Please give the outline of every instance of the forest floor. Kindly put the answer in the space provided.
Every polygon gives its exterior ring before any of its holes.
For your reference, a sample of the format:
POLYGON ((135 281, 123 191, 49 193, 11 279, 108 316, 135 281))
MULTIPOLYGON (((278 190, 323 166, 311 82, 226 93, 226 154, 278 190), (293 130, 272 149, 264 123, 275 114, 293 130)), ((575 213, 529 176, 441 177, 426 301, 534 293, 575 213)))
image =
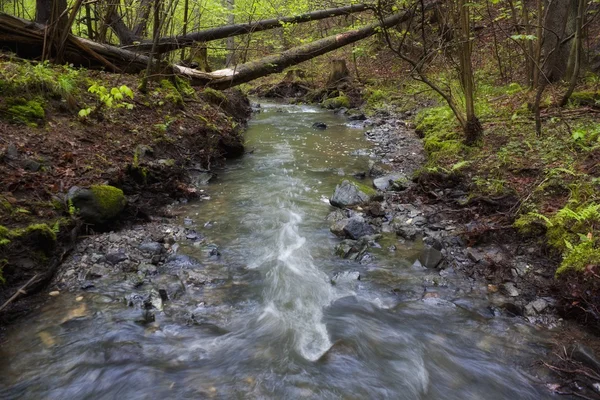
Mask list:
MULTIPOLYGON (((0 234, 0 305, 4 304, 19 288, 28 283, 25 291, 32 294, 46 285, 78 235, 101 231, 102 227, 83 223, 74 216, 67 194, 71 188, 106 184, 122 189, 128 200, 125 211, 110 229, 117 229, 134 221, 146 221, 164 214, 164 205, 201 196, 197 183, 210 179, 210 169, 223 158, 240 156, 243 152, 243 129, 250 114, 248 99, 237 91, 218 92, 213 90, 196 91, 180 80, 164 80, 153 84, 146 95, 137 90, 138 77, 105 73, 39 63, 31 63, 0 54, 0 234)), ((26 301, 11 302, 1 313, 0 325, 28 311, 36 300, 28 296, 26 301)))

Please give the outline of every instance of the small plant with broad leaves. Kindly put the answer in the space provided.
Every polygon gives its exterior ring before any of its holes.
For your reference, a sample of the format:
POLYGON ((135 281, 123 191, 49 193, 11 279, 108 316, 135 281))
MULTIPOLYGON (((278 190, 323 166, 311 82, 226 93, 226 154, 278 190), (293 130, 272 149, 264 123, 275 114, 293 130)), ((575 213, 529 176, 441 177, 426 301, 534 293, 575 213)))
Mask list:
POLYGON ((95 107, 89 107, 80 110, 78 114, 80 118, 84 119, 90 116, 94 112, 98 112, 102 107, 111 108, 125 108, 131 111, 135 106, 125 100, 126 97, 133 99, 134 95, 133 91, 128 86, 124 85, 110 89, 110 91, 104 86, 103 86, 96 83, 88 88, 88 92, 97 95, 98 103, 95 107))

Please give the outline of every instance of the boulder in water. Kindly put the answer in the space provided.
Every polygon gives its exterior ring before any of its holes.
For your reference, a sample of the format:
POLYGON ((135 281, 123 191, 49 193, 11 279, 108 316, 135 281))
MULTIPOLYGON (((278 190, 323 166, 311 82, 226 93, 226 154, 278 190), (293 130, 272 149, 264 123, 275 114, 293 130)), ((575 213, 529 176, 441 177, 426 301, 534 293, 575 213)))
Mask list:
POLYGON ((368 201, 371 195, 374 194, 372 189, 364 187, 362 184, 360 188, 357 184, 346 180, 344 180, 341 184, 337 186, 333 195, 330 200, 330 205, 341 208, 361 204, 368 201))
POLYGON ((316 122, 312 124, 312 128, 319 130, 323 130, 327 129, 327 125, 323 122, 316 122))

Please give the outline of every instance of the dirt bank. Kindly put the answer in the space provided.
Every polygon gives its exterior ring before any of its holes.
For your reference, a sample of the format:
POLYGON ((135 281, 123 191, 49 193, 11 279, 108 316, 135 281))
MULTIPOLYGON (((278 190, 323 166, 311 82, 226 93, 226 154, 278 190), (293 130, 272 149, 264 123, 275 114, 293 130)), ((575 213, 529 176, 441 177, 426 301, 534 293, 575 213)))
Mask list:
POLYGON ((78 235, 127 227, 130 223, 149 221, 151 216, 165 216, 165 205, 202 196, 201 186, 212 177, 211 169, 223 159, 242 155, 244 151, 242 132, 250 113, 249 101, 238 91, 217 92, 213 90, 197 91, 179 79, 166 79, 155 83, 147 93, 141 93, 136 89, 138 82, 136 77, 18 61, 2 57, 0 61, 0 133, 0 266, 4 283, 0 287, 0 306, 26 284, 25 292, 0 312, 0 325, 4 325, 34 307, 38 301, 30 296, 46 287, 57 267, 73 247, 78 235), (108 185, 121 190, 128 201, 123 211, 106 223, 98 224, 83 220, 67 194, 75 188, 86 188, 95 185, 108 185))

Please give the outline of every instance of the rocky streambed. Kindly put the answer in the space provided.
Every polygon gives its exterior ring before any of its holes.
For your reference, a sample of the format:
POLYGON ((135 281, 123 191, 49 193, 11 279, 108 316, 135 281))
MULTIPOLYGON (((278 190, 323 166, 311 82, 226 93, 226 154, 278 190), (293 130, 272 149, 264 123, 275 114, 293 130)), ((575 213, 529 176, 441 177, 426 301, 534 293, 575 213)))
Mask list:
POLYGON ((171 207, 172 219, 159 219, 124 230, 89 236, 80 241, 53 280, 47 305, 30 319, 12 327, 1 350, 6 361, 0 371, 0 397, 27 395, 48 398, 132 396, 226 398, 406 398, 443 399, 511 398, 536 399, 552 397, 546 385, 554 379, 545 368, 532 366, 532 361, 544 356, 551 347, 553 332, 546 328, 558 322, 552 311, 552 300, 525 290, 526 277, 537 276, 536 264, 529 262, 527 247, 512 255, 493 242, 473 246, 463 237, 471 222, 453 208, 420 195, 410 177, 425 159, 419 140, 401 118, 351 119, 309 106, 263 103, 247 131, 247 153, 242 159, 231 161, 205 189, 204 201, 171 207), (503 262, 514 264, 514 277, 506 281, 486 280, 486 271, 503 262), (545 327, 530 322, 545 322, 545 327))

